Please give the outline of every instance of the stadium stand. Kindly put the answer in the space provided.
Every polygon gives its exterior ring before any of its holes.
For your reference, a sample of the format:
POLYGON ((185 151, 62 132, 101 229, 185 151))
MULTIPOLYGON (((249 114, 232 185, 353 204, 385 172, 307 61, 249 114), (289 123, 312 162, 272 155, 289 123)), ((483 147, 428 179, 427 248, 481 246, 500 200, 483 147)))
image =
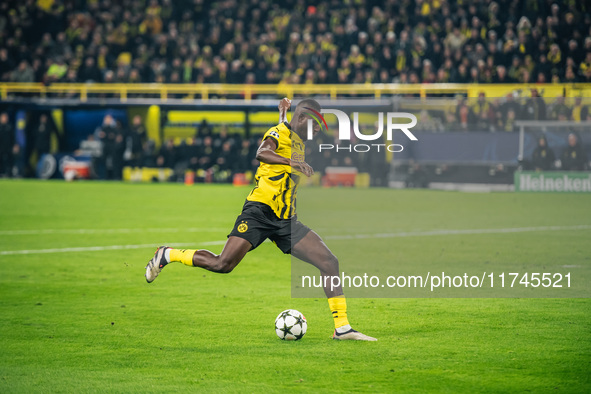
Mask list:
POLYGON ((197 0, 112 0, 28 1, 6 0, 0 6, 0 80, 16 82, 191 83, 267 84, 288 83, 294 84, 435 83, 591 82, 591 8, 585 1, 514 0, 474 1, 419 0, 355 1, 328 0, 311 2, 302 0, 240 2, 236 0, 211 1, 197 0))
POLYGON ((409 106, 421 118, 416 130, 429 133, 469 132, 518 133, 520 121, 591 121, 588 97, 591 90, 591 7, 585 2, 541 0, 392 0, 254 1, 158 0, 4 0, 0 5, 0 105, 7 112, 18 135, 17 114, 30 98, 40 98, 33 110, 22 114, 21 141, 28 141, 27 149, 6 149, 6 163, 17 163, 11 174, 30 175, 42 153, 72 150, 93 157, 97 155, 97 141, 104 148, 99 156, 97 177, 119 179, 124 166, 174 169, 174 179, 180 180, 189 168, 200 181, 232 181, 232 174, 252 171, 257 165, 251 160, 264 126, 276 120, 276 114, 260 117, 259 123, 242 114, 220 114, 217 121, 204 128, 192 117, 173 116, 172 108, 164 109, 161 104, 195 99, 250 100, 311 95, 330 98, 439 97, 447 99, 428 109, 409 106), (104 113, 94 116, 92 130, 73 128, 79 136, 64 135, 64 124, 73 119, 60 103, 43 99, 72 99, 66 107, 100 98, 103 110, 115 112, 133 100, 156 99, 134 104, 145 108, 115 118, 111 134, 98 132, 104 113), (36 136, 42 115, 49 119, 43 144, 37 144, 36 136), (138 116, 146 130, 136 134, 138 116), (145 109, 153 104, 160 107, 155 114, 145 109))

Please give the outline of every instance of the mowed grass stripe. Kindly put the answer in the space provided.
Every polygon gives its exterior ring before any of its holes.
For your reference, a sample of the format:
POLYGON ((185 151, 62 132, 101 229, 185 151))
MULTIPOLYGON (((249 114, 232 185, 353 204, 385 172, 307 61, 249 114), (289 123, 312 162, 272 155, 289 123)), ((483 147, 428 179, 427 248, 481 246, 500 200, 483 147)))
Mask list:
MULTIPOLYGON (((578 225, 574 226, 552 226, 532 227, 493 229, 476 229, 454 230, 437 230, 421 232, 378 233, 374 234, 332 235, 328 235, 323 238, 333 240, 384 238, 415 237, 434 236, 457 235, 500 234, 509 233, 537 232, 550 231, 562 231, 591 229, 591 225, 578 225)), ((25 250, 0 251, 0 255, 38 254, 100 251, 133 249, 152 248, 155 244, 139 244, 135 245, 115 245, 80 247, 73 247, 25 250)), ((198 246, 221 245, 225 244, 225 240, 214 241, 193 243, 172 243, 167 246, 183 247, 198 246)))

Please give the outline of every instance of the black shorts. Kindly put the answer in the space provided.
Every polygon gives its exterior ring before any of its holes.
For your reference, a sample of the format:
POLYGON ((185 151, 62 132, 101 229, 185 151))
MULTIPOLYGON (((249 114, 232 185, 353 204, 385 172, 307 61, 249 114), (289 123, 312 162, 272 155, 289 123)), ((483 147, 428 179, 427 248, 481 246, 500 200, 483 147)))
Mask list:
POLYGON ((268 205, 258 202, 247 201, 244 204, 242 212, 237 218, 233 229, 227 237, 234 236, 239 237, 249 241, 252 245, 251 251, 257 247, 268 238, 276 244, 278 248, 286 254, 291 253, 291 247, 300 241, 311 229, 303 224, 294 217, 290 219, 279 219, 273 211, 268 205))

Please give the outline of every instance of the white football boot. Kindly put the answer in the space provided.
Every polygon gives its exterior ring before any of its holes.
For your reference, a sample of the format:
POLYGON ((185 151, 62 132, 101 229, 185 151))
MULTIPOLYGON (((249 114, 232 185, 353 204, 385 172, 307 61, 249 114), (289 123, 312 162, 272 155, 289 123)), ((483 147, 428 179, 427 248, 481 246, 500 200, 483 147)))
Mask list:
POLYGON ((343 333, 338 333, 336 329, 333 334, 333 339, 338 340, 347 340, 370 341, 377 341, 377 339, 364 334, 352 329, 349 330, 343 333))
POLYGON ((147 263, 145 277, 147 282, 150 283, 154 281, 161 271, 168 263, 165 258, 165 251, 170 247, 162 246, 156 250, 154 257, 147 263))

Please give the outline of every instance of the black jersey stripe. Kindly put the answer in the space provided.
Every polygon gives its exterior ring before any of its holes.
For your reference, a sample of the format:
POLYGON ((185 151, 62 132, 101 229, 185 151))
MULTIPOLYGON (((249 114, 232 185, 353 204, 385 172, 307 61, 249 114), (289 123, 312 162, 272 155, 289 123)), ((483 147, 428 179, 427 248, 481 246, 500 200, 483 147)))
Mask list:
POLYGON ((290 199, 290 208, 289 217, 293 216, 295 212, 295 204, 297 188, 298 186, 300 177, 299 176, 292 173, 288 175, 290 176, 290 177, 294 183, 294 188, 292 189, 292 193, 290 199))
POLYGON ((282 173, 282 174, 272 177, 269 178, 269 180, 273 181, 277 181, 281 179, 285 176, 285 173, 282 173))
POLYGON ((280 218, 285 218, 286 220, 285 213, 288 207, 288 203, 286 201, 286 196, 290 189, 290 179, 289 175, 286 179, 285 189, 282 196, 282 201, 283 207, 280 214, 280 218))

